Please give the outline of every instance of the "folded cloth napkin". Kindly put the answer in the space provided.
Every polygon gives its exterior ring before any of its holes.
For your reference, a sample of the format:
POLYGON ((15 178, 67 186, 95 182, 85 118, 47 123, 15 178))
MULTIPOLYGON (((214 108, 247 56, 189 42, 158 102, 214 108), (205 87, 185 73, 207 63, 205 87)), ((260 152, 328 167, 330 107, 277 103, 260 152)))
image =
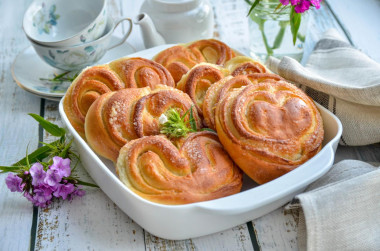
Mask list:
POLYGON ((320 179, 310 185, 305 192, 295 197, 292 202, 285 207, 285 210, 297 210, 299 214, 298 231, 298 244, 300 250, 319 250, 323 251, 332 250, 380 250, 380 168, 377 168, 367 163, 355 160, 344 160, 334 165, 330 171, 320 179))
POLYGON ((365 145, 380 142, 380 64, 374 61, 364 54, 351 46, 342 39, 336 30, 329 30, 317 44, 304 67, 292 58, 285 57, 281 60, 271 57, 267 63, 270 69, 290 81, 296 84, 317 102, 337 115, 343 124, 343 133, 340 144, 351 145, 365 145))

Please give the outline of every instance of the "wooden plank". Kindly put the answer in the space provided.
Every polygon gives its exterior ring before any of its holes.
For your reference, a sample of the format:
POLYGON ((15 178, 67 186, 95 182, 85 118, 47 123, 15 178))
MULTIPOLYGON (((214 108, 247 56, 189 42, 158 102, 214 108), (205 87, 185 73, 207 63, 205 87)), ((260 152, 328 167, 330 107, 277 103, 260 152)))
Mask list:
MULTIPOLYGON (((17 54, 30 44, 27 40, 21 29, 21 21, 25 10, 31 1, 0 1, 0 46, 0 109, 1 113, 0 124, 0 165, 10 165, 25 156, 27 145, 30 151, 35 150, 38 144, 38 124, 33 122, 33 119, 26 114, 29 113, 39 113, 40 107, 40 99, 18 87, 12 78, 11 71, 11 66, 17 54)), ((0 175, 0 250, 28 250, 30 245, 30 231, 32 222, 33 210, 32 204, 28 201, 19 193, 11 193, 6 186, 5 182, 6 174, 0 175)))
POLYGON ((327 1, 336 16, 340 21, 354 45, 356 47, 378 62, 380 62, 380 51, 379 47, 380 41, 380 2, 377 0, 364 0, 360 1, 350 0, 345 1, 337 0, 329 0, 327 1))
POLYGON ((174 250, 178 251, 185 250, 218 250, 222 251, 233 250, 253 250, 251 241, 246 224, 242 224, 244 225, 237 226, 229 230, 223 231, 218 233, 196 238, 178 241, 168 240, 162 239, 150 234, 147 231, 145 234, 145 238, 146 250, 174 250))

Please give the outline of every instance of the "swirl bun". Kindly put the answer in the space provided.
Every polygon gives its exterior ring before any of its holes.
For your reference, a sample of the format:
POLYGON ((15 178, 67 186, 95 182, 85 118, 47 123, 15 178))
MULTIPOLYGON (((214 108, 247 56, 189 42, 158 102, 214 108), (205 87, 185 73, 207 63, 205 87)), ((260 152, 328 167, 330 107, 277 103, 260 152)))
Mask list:
POLYGON ((268 73, 253 73, 255 74, 243 75, 234 77, 230 76, 224 78, 219 81, 213 85, 208 89, 204 98, 203 109, 204 122, 210 129, 216 130, 215 121, 215 112, 216 104, 229 92, 240 87, 258 83, 265 81, 278 81, 283 79, 279 76, 274 74, 268 73))
POLYGON ((230 71, 232 76, 245 75, 251 74, 254 73, 264 73, 268 72, 264 65, 257 61, 245 56, 238 56, 231 59, 227 62, 226 63, 224 67, 230 71))
POLYGON ((174 81, 167 69, 161 65, 151 60, 136 57, 134 58, 123 58, 113 61, 109 65, 112 70, 118 74, 125 84, 126 88, 139 88, 148 86, 152 88, 159 84, 175 87, 174 81))
POLYGON ((320 150, 324 134, 321 115, 311 99, 299 89, 293 85, 284 81, 265 81, 236 89, 226 94, 222 100, 217 105, 215 117, 216 129, 221 142, 236 164, 249 176, 255 181, 260 184, 270 181, 292 170, 312 157, 320 150))
POLYGON ((136 133, 133 121, 134 108, 138 100, 151 92, 149 87, 144 88, 133 88, 125 89, 115 92, 109 92, 102 95, 93 103, 88 112, 85 121, 85 133, 87 142, 94 151, 105 158, 116 161, 120 148, 129 141, 138 137, 136 133))
POLYGON ((87 112, 92 103, 101 95, 108 92, 119 90, 125 88, 124 82, 106 65, 102 65, 98 66, 90 67, 82 71, 76 78, 69 88, 65 96, 64 103, 63 102, 65 113, 76 131, 84 138, 84 123, 87 112))
MULTIPOLYGON (((149 87, 141 88, 131 88, 105 94, 99 97, 90 108, 87 114, 85 122, 85 130, 86 138, 88 143, 96 153, 115 162, 119 153, 120 148, 129 141, 143 136, 160 134, 160 128, 159 117, 170 109, 176 107, 182 116, 193 104, 190 98, 184 93, 176 89, 165 86, 156 86, 158 87, 152 92, 149 87)), ((195 109, 192 112, 198 128, 201 128, 201 121, 195 109)))
POLYGON ((164 136, 148 136, 131 141, 122 148, 116 164, 116 172, 122 182, 135 193, 148 200, 159 203, 166 204, 183 204, 215 199, 238 193, 242 185, 242 174, 225 152, 221 144, 219 143, 217 135, 211 132, 198 132, 189 134, 186 138, 178 141, 175 145, 164 136))
POLYGON ((204 62, 205 60, 201 54, 194 55, 187 47, 181 45, 177 45, 164 50, 158 54, 153 58, 154 61, 164 66, 171 74, 173 78, 176 83, 180 80, 183 75, 187 73, 190 69, 200 62, 204 62))
POLYGON ((236 56, 233 50, 223 42, 213 39, 203 39, 205 40, 200 40, 193 42, 187 46, 195 55, 201 55, 205 58, 206 62, 219 65, 224 65, 227 61, 236 56))
POLYGON ((140 58, 122 58, 105 65, 89 67, 82 71, 78 77, 73 81, 66 94, 64 100, 64 109, 67 116, 76 131, 84 138, 85 137, 84 128, 85 117, 90 106, 99 96, 105 93, 115 91, 126 88, 132 88, 151 87, 153 88, 159 84, 166 85, 174 87, 175 83, 170 74, 163 66, 151 60, 140 58))
POLYGON ((216 65, 207 63, 201 63, 192 68, 189 72, 187 72, 177 84, 177 88, 188 94, 192 100, 194 102, 199 114, 202 115, 203 111, 202 110, 204 97, 209 87, 218 81, 226 76, 229 72, 225 69, 216 65))

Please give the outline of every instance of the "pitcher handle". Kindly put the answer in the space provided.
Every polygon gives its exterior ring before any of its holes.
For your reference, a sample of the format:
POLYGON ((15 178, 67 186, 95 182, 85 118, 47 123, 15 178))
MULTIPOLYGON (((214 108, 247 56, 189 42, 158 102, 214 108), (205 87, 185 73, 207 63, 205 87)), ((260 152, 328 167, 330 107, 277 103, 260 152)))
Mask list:
POLYGON ((119 46, 124 43, 131 33, 132 31, 133 24, 131 19, 129 18, 121 18, 116 24, 113 29, 113 32, 117 27, 118 25, 124 21, 128 21, 129 23, 129 28, 127 32, 121 39, 119 42, 113 45, 106 49, 108 50, 112 49, 118 46, 119 46))

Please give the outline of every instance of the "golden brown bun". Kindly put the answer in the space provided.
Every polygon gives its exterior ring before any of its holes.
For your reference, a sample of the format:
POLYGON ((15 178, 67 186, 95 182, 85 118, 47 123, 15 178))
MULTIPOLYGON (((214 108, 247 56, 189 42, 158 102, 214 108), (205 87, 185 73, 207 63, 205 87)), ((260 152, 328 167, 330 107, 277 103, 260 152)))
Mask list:
POLYGON ((197 55, 201 55, 205 58, 206 62, 215 64, 219 65, 223 65, 229 60, 236 56, 235 53, 229 46, 222 42, 218 40, 214 39, 205 39, 203 40, 195 41, 188 45, 188 47, 193 53, 197 55))
POLYGON ((272 180, 294 169, 312 157, 320 150, 324 134, 321 115, 311 99, 299 89, 293 85, 284 81, 265 81, 236 89, 226 94, 222 100, 217 104, 215 118, 217 132, 221 142, 231 157, 240 168, 257 183, 262 184, 272 180))
POLYGON ((122 58, 109 63, 110 68, 119 75, 120 79, 122 79, 126 86, 126 88, 139 88, 148 86, 152 88, 159 84, 168 86, 175 87, 174 81, 167 69, 161 65, 151 60, 146 59, 138 57, 133 58, 122 58))
POLYGON ((105 93, 115 91, 126 88, 137 87, 144 87, 148 86, 154 88, 156 85, 161 84, 175 87, 174 81, 166 68, 153 61, 141 58, 122 58, 105 65, 95 66, 84 69, 78 77, 73 81, 66 94, 64 100, 64 109, 67 116, 74 128, 83 138, 85 137, 84 128, 84 122, 87 111, 93 102, 101 95, 105 93))
POLYGON ((122 148, 116 164, 116 171, 118 176, 123 183, 134 192, 144 198, 151 201, 164 204, 184 204, 220 198, 240 192, 242 184, 242 176, 241 171, 237 168, 224 150, 218 139, 217 135, 211 132, 198 132, 189 134, 186 138, 175 142, 176 146, 164 136, 149 136, 131 141, 122 148))
POLYGON ((232 76, 242 75, 246 75, 254 73, 264 73, 268 72, 268 71, 264 65, 263 65, 259 62, 251 58, 244 56, 236 56, 225 63, 224 67, 229 70, 232 76))
POLYGON ((215 109, 218 102, 229 92, 235 89, 252 84, 261 83, 259 82, 272 80, 274 81, 283 80, 280 76, 274 74, 268 73, 252 73, 254 74, 243 75, 234 77, 230 76, 225 77, 213 85, 208 89, 204 98, 203 106, 203 110, 204 122, 206 126, 216 131, 215 120, 215 109))
MULTIPOLYGON (((120 148, 130 140, 149 135, 155 135, 160 134, 160 130, 159 117, 167 112, 170 108, 176 108, 182 116, 193 106, 191 99, 184 93, 176 89, 166 86, 158 85, 155 90, 151 91, 149 87, 143 88, 132 88, 120 90, 121 91, 107 93, 99 97, 90 108, 87 114, 85 122, 85 128, 86 138, 88 143, 96 153, 115 162, 117 158, 120 148)), ((195 109, 192 112, 198 128, 201 129, 201 121, 195 109)))
POLYGON ((205 60, 202 55, 198 55, 197 59, 197 55, 193 54, 186 46, 182 45, 177 45, 164 50, 158 54, 153 58, 154 61, 162 65, 167 68, 167 69, 171 74, 176 84, 187 71, 200 62, 204 62, 205 60))
POLYGON ((236 56, 235 52, 228 46, 224 43, 215 39, 205 39, 203 40, 199 40, 186 44, 178 45, 174 46, 162 51, 155 56, 154 56, 153 60, 161 64, 168 69, 176 83, 192 68, 197 64, 204 62, 220 65, 224 65, 227 61, 236 56))
POLYGON ((96 66, 87 68, 80 73, 73 82, 66 93, 63 104, 65 112, 75 130, 84 138, 84 123, 87 112, 92 103, 101 95, 108 92, 119 90, 125 88, 125 84, 121 80, 116 73, 115 73, 106 65, 96 66))
POLYGON ((228 75, 230 73, 225 69, 217 65, 206 63, 202 63, 195 66, 183 76, 181 80, 177 84, 177 88, 188 94, 192 100, 194 102, 199 114, 202 115, 203 103, 204 97, 209 87, 216 82, 228 75))
POLYGON ((134 108, 137 101, 144 96, 150 94, 150 87, 144 88, 135 88, 123 89, 116 92, 112 92, 106 93, 99 97, 92 105, 88 111, 85 121, 85 133, 88 144, 95 152, 104 157, 111 160, 116 161, 120 148, 129 141, 138 137, 135 131, 133 120, 134 108))

